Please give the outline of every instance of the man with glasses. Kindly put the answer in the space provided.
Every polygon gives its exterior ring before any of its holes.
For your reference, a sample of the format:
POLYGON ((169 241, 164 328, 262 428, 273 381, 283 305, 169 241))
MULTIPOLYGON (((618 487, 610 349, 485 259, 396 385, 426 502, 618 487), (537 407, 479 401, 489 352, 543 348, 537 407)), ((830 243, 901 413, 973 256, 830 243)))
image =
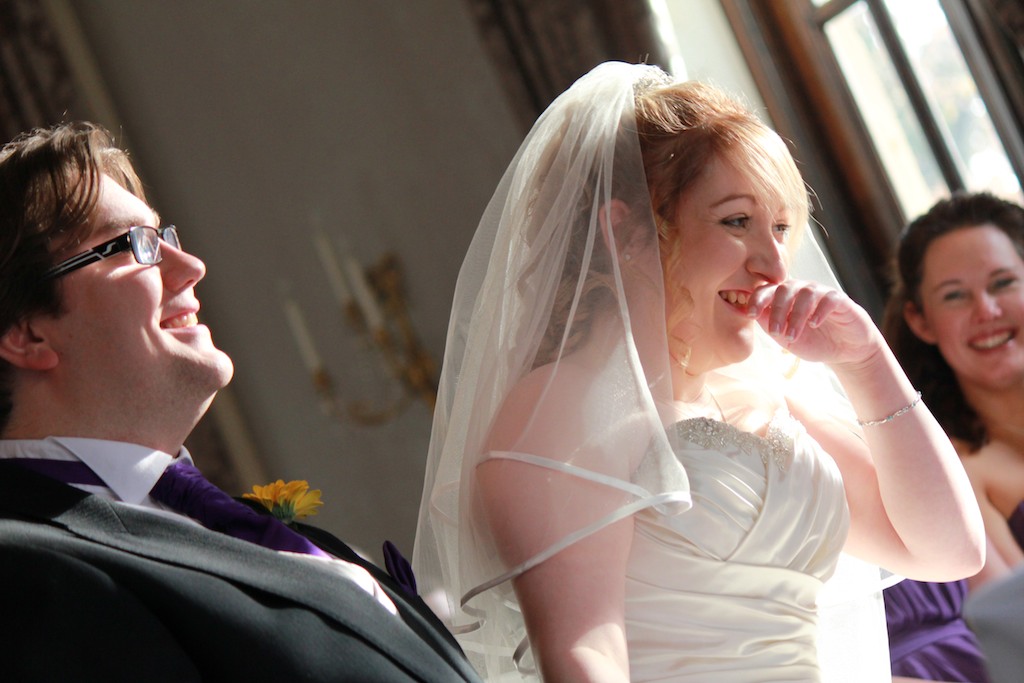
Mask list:
POLYGON ((203 262, 183 249, 176 227, 164 224, 149 205, 127 155, 98 126, 71 123, 21 136, 0 151, 0 605, 0 646, 4 652, 1 679, 23 681, 478 681, 456 643, 416 595, 411 576, 396 570, 397 582, 329 535, 306 527, 304 535, 237 502, 203 480, 182 443, 234 372, 230 358, 213 344, 208 328, 198 321, 199 304, 193 289, 206 273, 203 262))

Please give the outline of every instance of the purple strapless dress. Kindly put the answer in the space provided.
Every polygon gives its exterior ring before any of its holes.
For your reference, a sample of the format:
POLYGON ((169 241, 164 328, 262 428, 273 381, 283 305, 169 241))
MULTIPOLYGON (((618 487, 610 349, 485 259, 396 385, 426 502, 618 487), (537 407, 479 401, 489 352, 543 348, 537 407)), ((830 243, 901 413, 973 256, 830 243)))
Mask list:
POLYGON ((890 645, 890 656, 893 675, 897 675, 927 680, 982 683, 989 681, 978 641, 962 618, 962 605, 967 592, 967 580, 945 583, 931 583, 906 580, 883 591, 890 645))

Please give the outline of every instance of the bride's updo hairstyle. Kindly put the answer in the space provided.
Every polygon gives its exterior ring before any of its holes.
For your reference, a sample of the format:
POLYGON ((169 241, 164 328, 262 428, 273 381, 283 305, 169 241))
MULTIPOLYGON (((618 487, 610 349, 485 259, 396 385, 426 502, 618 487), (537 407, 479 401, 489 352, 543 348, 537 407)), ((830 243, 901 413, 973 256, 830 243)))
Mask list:
MULTIPOLYGON (((663 82, 649 79, 635 85, 635 124, 623 122, 618 146, 628 146, 631 136, 638 135, 647 188, 632 185, 628 174, 613 174, 613 195, 633 210, 648 210, 640 196, 646 194, 655 215, 664 275, 670 279, 678 260, 676 213, 682 196, 715 159, 722 159, 747 176, 757 190, 759 202, 788 207, 794 230, 789 243, 794 248, 810 214, 806 186, 784 141, 750 110, 715 87, 693 81, 672 84, 667 76, 663 82)), ((575 290, 581 264, 567 261, 551 319, 563 324, 567 316, 559 314, 575 300, 577 307, 574 324, 565 346, 563 325, 551 324, 535 359, 534 368, 547 363, 560 351, 572 350, 587 339, 589 327, 586 322, 612 300, 610 255, 607 250, 570 248, 568 256, 589 254, 591 275, 579 300, 575 290)), ((556 135, 539 159, 530 202, 530 223, 548 220, 546 193, 561 186, 549 179, 570 174, 579 157, 566 154, 565 138, 556 135)), ((572 224, 570 241, 574 243, 587 239, 594 192, 583 191, 572 224)), ((666 291, 678 295, 667 320, 669 329, 688 315, 691 304, 688 294, 666 282, 666 291)), ((689 349, 673 348, 673 357, 686 358, 689 349)), ((525 231, 529 235, 536 234, 537 228, 532 225, 525 231)), ((566 119, 572 119, 572 108, 567 106, 566 119)), ((597 177, 583 187, 597 186, 597 177)), ((588 150, 576 150, 584 156, 588 150)))
MULTIPOLYGON (((596 149, 592 148, 593 140, 580 134, 578 121, 588 110, 602 105, 594 102, 569 102, 560 112, 549 112, 549 116, 561 116, 560 134, 551 136, 547 146, 539 152, 526 192, 530 200, 523 232, 530 244, 547 230, 558 210, 553 208, 564 196, 564 186, 583 173, 587 179, 580 183, 580 192, 574 208, 564 219, 568 244, 560 282, 556 291, 549 322, 533 364, 534 368, 545 365, 561 354, 570 353, 584 344, 589 337, 593 322, 603 311, 617 306, 613 259, 622 267, 630 269, 634 277, 650 277, 639 268, 633 268, 613 254, 629 254, 628 242, 644 239, 643 222, 649 219, 649 189, 640 173, 625 172, 636 152, 636 127, 630 116, 621 121, 615 140, 612 169, 591 165, 596 149), (602 204, 604 182, 610 182, 610 195, 627 207, 628 214, 591 249, 586 248, 593 221, 598 214, 607 215, 608 207, 602 204), (573 320, 567 336, 565 326, 568 320, 573 320)), ((633 86, 638 95, 660 82, 652 75, 633 86)), ((669 82, 669 76, 659 73, 665 83, 669 82)), ((528 270, 526 278, 534 274, 528 270)))
MULTIPOLYGON (((791 254, 804 229, 809 215, 808 192, 785 142, 750 110, 718 89, 700 82, 688 81, 639 92, 636 99, 636 120, 642 156, 658 233, 663 269, 666 278, 671 279, 680 256, 675 236, 679 228, 676 215, 681 198, 715 160, 721 160, 748 177, 758 193, 757 200, 768 206, 785 206, 789 211, 793 231, 789 244, 791 254)), ((692 302, 684 295, 669 312, 668 329, 685 318, 692 302)), ((666 281, 666 292, 677 290, 666 281)))

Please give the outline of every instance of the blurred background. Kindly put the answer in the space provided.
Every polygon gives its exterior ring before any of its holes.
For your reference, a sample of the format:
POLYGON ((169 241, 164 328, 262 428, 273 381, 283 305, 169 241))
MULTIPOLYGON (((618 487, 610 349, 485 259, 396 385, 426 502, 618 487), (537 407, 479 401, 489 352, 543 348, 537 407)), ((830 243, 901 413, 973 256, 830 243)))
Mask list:
POLYGON ((877 317, 881 313, 893 240, 904 223, 955 189, 986 190, 1020 202, 1024 168, 1024 5, 1015 0, 231 0, 0 0, 0 118, 5 140, 25 129, 83 117, 105 124, 131 153, 160 215, 178 226, 185 247, 205 260, 209 273, 197 290, 216 343, 235 359, 236 374, 188 443, 198 464, 234 495, 276 479, 304 479, 323 492, 324 506, 313 522, 347 539, 376 560, 386 538, 410 555, 431 426, 434 384, 443 358, 449 308, 461 260, 494 187, 534 119, 554 97, 597 63, 610 59, 656 63, 680 78, 707 79, 745 99, 788 140, 815 196, 815 222, 847 291, 877 317))

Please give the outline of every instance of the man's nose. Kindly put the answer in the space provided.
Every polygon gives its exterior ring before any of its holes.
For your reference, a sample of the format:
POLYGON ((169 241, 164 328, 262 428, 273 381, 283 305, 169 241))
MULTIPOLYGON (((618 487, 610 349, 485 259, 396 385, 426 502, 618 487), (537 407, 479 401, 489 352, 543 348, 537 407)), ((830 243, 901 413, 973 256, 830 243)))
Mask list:
POLYGON ((206 275, 206 267, 203 261, 190 253, 162 242, 161 247, 161 261, 159 265, 165 285, 169 290, 177 292, 194 286, 206 275))

